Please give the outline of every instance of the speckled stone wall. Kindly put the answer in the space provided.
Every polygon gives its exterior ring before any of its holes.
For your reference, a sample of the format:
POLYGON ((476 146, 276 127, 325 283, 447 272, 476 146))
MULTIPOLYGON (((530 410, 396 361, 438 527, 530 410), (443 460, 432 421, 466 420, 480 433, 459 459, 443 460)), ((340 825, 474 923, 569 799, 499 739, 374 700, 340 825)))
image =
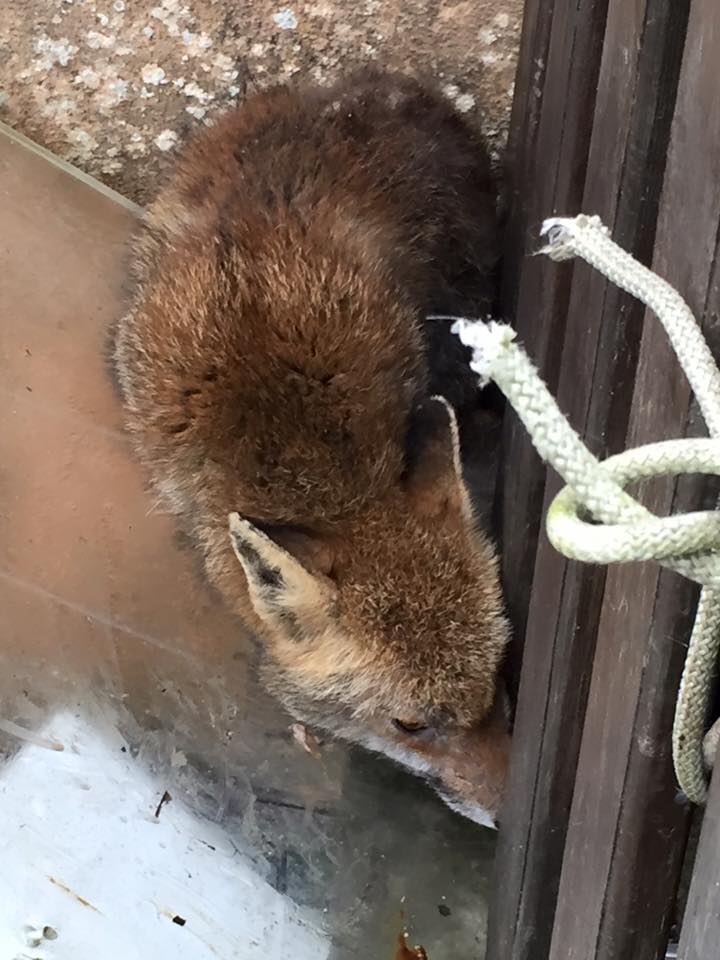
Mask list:
POLYGON ((141 204, 151 196, 176 147, 191 130, 205 123, 250 91, 300 74, 327 84, 349 67, 372 60, 411 72, 422 72, 435 76, 459 109, 480 121, 497 155, 501 154, 506 138, 523 0, 321 0, 283 5, 283 0, 5 0, 0 3, 0 118, 141 204))

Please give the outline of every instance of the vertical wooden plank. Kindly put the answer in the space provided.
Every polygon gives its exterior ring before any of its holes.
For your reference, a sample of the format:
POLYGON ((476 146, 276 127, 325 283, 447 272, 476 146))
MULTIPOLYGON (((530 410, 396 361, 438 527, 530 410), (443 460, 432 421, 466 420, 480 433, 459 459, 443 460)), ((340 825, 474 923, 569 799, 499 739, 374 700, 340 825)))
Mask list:
POLYGON ((502 305, 507 316, 515 315, 526 244, 525 237, 528 227, 528 207, 538 173, 535 162, 541 115, 555 0, 526 0, 523 15, 523 21, 505 165, 507 186, 505 200, 509 211, 505 228, 505 251, 502 280, 503 284, 502 305))
MULTIPOLYGON (((518 303, 524 271, 537 236, 530 226, 537 214, 537 194, 549 173, 548 168, 536 163, 554 12, 556 0, 526 0, 513 101, 506 167, 508 214, 505 230, 501 301, 502 316, 511 318, 517 326, 518 303)), ((514 628, 504 666, 505 675, 513 700, 517 694, 522 658, 522 650, 529 595, 518 588, 510 572, 518 563, 531 575, 537 530, 527 529, 527 517, 516 524, 510 505, 528 496, 536 498, 541 495, 545 469, 533 456, 532 449, 512 413, 508 410, 503 425, 501 468, 502 482, 496 484, 495 520, 494 526, 505 561, 503 567, 506 603, 514 628), (521 454, 525 459, 524 470, 503 470, 502 466, 521 454), (524 527, 527 535, 525 542, 518 534, 524 527), (502 551, 504 540, 509 553, 502 551)))
MULTIPOLYGON (((639 694, 611 865, 607 881, 596 955, 604 960, 634 960, 645 953, 664 958, 668 931, 677 919, 676 906, 694 821, 701 812, 680 802, 672 764, 671 733, 678 687, 685 656, 685 643, 693 624, 698 586, 670 574, 661 572, 639 694)), ((720 486, 717 481, 690 476, 679 478, 671 513, 716 508, 720 486)), ((720 309, 719 260, 716 248, 705 305, 704 332, 716 357, 720 358, 720 338, 717 320, 720 309)), ((685 433, 689 436, 706 436, 705 424, 693 400, 685 433)))
MULTIPOLYGON (((511 929, 497 939, 505 951, 497 957, 547 957, 594 648, 606 571, 564 561, 541 535, 538 546, 527 626, 509 801, 499 843, 497 896, 490 943, 495 945, 493 924, 499 919, 511 929)), ((688 3, 668 7, 666 0, 610 0, 583 197, 560 213, 585 209, 600 213, 626 246, 640 257, 648 260, 652 249, 672 103, 674 98, 688 3)), ((625 439, 642 323, 642 310, 587 268, 578 265, 572 278, 568 322, 555 349, 562 352, 556 392, 562 408, 600 456, 616 451, 625 439)), ((549 477, 539 518, 560 486, 557 477, 549 477)), ((542 332, 528 330, 525 339, 534 358, 539 337, 542 367, 542 332)))
MULTIPOLYGON (((532 94, 527 97, 530 124, 537 123, 537 133, 533 135, 519 176, 527 181, 516 186, 516 196, 523 197, 511 235, 516 248, 507 250, 507 281, 504 285, 508 310, 516 304, 511 320, 523 339, 532 338, 534 356, 551 388, 556 384, 572 267, 568 264, 551 270, 543 258, 529 256, 536 251, 538 230, 542 219, 556 209, 578 209, 581 200, 592 125, 594 100, 608 0, 553 0, 551 24, 549 10, 543 10, 544 31, 535 34, 539 49, 525 52, 531 63, 522 67, 532 77, 533 65, 547 57, 539 123, 532 94), (522 264, 521 277, 515 294, 518 264, 522 264)), ((527 617, 528 589, 532 576, 545 474, 520 423, 509 413, 505 427, 503 462, 507 464, 501 485, 500 527, 507 606, 515 629, 515 645, 521 645, 527 617)), ((521 126, 525 120, 516 113, 515 127, 521 126)))
MULTIPOLYGON (((565 852, 550 960, 634 960, 662 955, 687 827, 686 811, 676 803, 677 788, 672 774, 669 741, 675 695, 683 658, 682 645, 692 618, 695 589, 680 578, 647 565, 610 569, 606 583, 593 674, 565 852)), ((715 105, 716 65, 720 50, 720 8, 708 0, 694 0, 668 158, 654 266, 682 291, 699 317, 705 313, 715 267, 720 188, 716 167, 720 144, 720 111, 715 105)), ((689 407, 688 385, 654 317, 647 317, 644 327, 627 445, 685 433, 689 407)), ((695 481, 683 481, 678 488, 676 508, 697 507, 704 488, 695 481)), ((648 505, 662 513, 671 507, 675 483, 654 484, 648 505)))
MULTIPOLYGON (((597 957, 603 960, 632 960, 643 955, 663 957, 680 881, 693 810, 680 801, 672 763, 671 748, 672 723, 686 645, 694 619, 698 586, 667 572, 660 572, 646 647, 639 641, 639 652, 644 653, 636 699, 636 709, 621 794, 617 808, 607 805, 617 819, 598 936, 597 957)), ((681 513, 696 509, 712 509, 716 506, 719 487, 717 481, 689 476, 678 479, 670 512, 681 513)), ((709 257, 710 278, 705 303, 704 331, 716 357, 720 357, 720 340, 715 322, 720 308, 720 291, 718 287, 718 247, 709 257)), ((696 405, 691 402, 686 435, 701 436, 707 433, 696 405)), ((662 502, 665 484, 656 486, 656 503, 662 502)))
MULTIPOLYGON (((517 129, 526 119, 537 124, 516 173, 517 194, 521 196, 526 178, 524 201, 516 206, 509 239, 516 247, 508 250, 505 298, 510 307, 516 305, 514 323, 551 386, 557 377, 572 268, 568 265, 558 269, 529 254, 536 250, 539 222, 554 210, 578 209, 584 188, 584 172, 590 143, 595 89, 599 70, 607 2, 579 2, 557 0, 532 22, 544 25, 523 44, 521 72, 526 87, 518 87, 514 123, 517 129), (530 80, 542 62, 545 70, 539 119, 530 80), (518 291, 508 289, 520 277, 518 291)), ((542 956, 537 944, 549 944, 555 893, 551 879, 547 897, 543 888, 549 878, 528 867, 535 793, 549 691, 554 634, 551 630, 527 651, 526 676, 533 675, 533 685, 525 685, 517 720, 513 763, 496 862, 495 899, 489 915, 488 960, 514 960, 542 956)), ((499 506, 505 595, 515 632, 510 666, 519 661, 525 632, 546 472, 519 422, 509 411, 504 428, 503 473, 499 506)), ((559 869, 562 841, 555 856, 559 869)), ((547 848, 556 848, 551 837, 547 848)))
MULTIPOLYGON (((717 956, 720 951, 720 775, 715 774, 712 780, 706 813, 704 817, 696 861, 683 923, 678 955, 679 960, 707 960, 717 956)), ((720 771, 720 753, 716 760, 715 770, 720 771)))

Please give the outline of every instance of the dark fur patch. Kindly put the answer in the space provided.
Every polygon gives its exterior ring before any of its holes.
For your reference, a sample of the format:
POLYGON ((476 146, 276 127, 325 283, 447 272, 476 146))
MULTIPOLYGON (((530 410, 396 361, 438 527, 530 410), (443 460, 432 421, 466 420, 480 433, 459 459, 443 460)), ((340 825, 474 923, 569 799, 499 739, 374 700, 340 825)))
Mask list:
POLYGON ((243 539, 232 533, 234 546, 238 553, 251 568, 254 578, 265 588, 271 591, 277 591, 283 588, 284 584, 281 573, 277 568, 268 567, 258 552, 243 539))

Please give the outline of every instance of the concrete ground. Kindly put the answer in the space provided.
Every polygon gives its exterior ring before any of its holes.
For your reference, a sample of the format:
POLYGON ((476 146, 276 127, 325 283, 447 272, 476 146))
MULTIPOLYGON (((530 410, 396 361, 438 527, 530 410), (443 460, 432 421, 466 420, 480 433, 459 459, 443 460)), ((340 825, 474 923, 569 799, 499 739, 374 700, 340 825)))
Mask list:
POLYGON ((498 155, 505 144, 523 0, 317 0, 313 2, 254 0, 8 0, 0 18, 0 119, 140 204, 153 195, 159 178, 171 162, 174 147, 194 128, 209 121, 249 91, 297 76, 310 76, 324 85, 354 65, 373 60, 410 72, 422 72, 437 78, 458 107, 480 122, 498 155))

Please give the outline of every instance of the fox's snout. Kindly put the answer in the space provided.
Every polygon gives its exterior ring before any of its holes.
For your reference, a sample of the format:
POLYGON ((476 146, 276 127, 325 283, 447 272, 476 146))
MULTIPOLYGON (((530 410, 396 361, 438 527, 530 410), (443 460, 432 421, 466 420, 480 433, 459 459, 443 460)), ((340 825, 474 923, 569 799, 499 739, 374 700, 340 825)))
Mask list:
POLYGON ((375 746, 387 755, 426 779, 451 809, 485 827, 497 829, 506 788, 511 744, 510 726, 503 700, 505 692, 499 687, 493 708, 488 717, 478 725, 469 729, 446 729, 428 737, 418 733, 390 739, 383 745, 376 742, 375 746))

